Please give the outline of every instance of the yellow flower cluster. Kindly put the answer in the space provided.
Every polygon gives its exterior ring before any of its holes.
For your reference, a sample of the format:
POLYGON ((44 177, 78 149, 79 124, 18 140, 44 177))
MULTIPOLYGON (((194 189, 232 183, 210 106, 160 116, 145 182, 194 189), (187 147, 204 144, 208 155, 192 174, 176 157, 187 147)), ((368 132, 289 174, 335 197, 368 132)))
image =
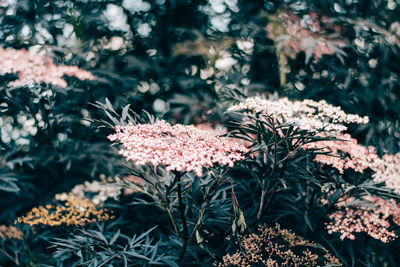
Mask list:
POLYGON ((71 226, 69 225, 79 226, 98 221, 102 221, 115 218, 114 216, 109 214, 108 209, 99 209, 88 199, 71 196, 67 196, 63 203, 59 205, 55 205, 49 204, 45 206, 40 206, 34 208, 24 216, 18 218, 15 222, 24 223, 32 226, 40 224, 51 226, 57 226, 62 225, 71 226))
POLYGON ((22 240, 23 238, 23 234, 19 229, 14 226, 10 226, 0 225, 0 239, 4 240, 5 241, 11 239, 17 239, 22 240))
POLYGON ((240 248, 233 255, 228 254, 223 257, 222 262, 215 265, 219 267, 236 266, 267 266, 271 267, 286 266, 343 266, 337 258, 333 256, 324 248, 293 233, 288 230, 279 228, 281 227, 277 223, 275 227, 260 226, 257 233, 245 236, 240 243, 240 248))

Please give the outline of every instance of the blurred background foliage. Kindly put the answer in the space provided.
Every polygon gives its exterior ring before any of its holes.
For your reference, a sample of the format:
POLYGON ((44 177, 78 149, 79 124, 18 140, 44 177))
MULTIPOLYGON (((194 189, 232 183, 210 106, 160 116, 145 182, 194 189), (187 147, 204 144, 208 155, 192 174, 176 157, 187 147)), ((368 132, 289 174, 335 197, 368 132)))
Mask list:
MULTIPOLYGON (((67 191, 80 182, 99 179, 100 175, 113 176, 119 172, 120 159, 105 138, 110 129, 98 129, 93 121, 105 118, 103 113, 91 104, 108 98, 113 106, 120 108, 128 104, 135 111, 140 113, 145 110, 156 116, 174 122, 189 124, 209 123, 215 127, 223 123, 221 102, 227 89, 239 89, 244 95, 271 94, 296 98, 326 99, 328 103, 340 106, 347 112, 370 116, 370 124, 350 127, 350 132, 363 144, 376 146, 379 153, 395 153, 400 151, 400 13, 400 2, 393 0, 335 0, 331 1, 299 0, 272 1, 262 0, 96 0, 0 0, 0 45, 4 48, 27 49, 33 51, 43 51, 58 64, 75 65, 90 71, 98 78, 94 81, 83 81, 73 78, 66 78, 69 87, 63 88, 47 84, 14 88, 7 87, 7 83, 16 79, 17 75, 5 74, 0 75, 0 192, 0 223, 8 224, 34 206, 50 200, 57 193, 67 191)), ((47 237, 35 236, 24 247, 36 248, 47 237)), ((380 254, 373 251, 362 262, 380 262, 380 254)), ((140 222, 149 218, 128 207, 140 222)), ((42 261, 40 254, 32 253, 31 265, 42 261)), ((133 215, 125 215, 121 211, 121 220, 127 220, 133 215)))

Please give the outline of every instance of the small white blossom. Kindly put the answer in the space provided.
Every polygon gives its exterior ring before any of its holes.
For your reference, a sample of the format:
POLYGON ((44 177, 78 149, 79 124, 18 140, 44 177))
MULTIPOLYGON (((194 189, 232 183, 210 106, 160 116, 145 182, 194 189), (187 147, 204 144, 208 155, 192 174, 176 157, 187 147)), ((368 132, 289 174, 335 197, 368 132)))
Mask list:
POLYGON ((271 100, 260 97, 249 97, 244 102, 231 106, 227 111, 248 111, 256 113, 262 113, 273 118, 278 122, 293 124, 300 129, 315 132, 334 132, 339 133, 344 131, 348 128, 344 124, 356 123, 361 124, 368 123, 368 117, 363 117, 353 114, 347 114, 339 107, 328 104, 326 101, 322 100, 318 102, 313 100, 293 101, 286 98, 281 98, 277 100, 271 100))

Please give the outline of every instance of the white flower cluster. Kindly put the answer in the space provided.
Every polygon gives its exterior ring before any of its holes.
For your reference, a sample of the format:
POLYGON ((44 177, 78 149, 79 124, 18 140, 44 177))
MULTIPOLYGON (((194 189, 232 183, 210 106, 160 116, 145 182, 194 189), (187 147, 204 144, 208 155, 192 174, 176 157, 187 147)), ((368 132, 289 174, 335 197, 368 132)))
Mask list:
POLYGON ((369 123, 368 117, 361 117, 355 114, 346 114, 341 108, 328 104, 325 100, 317 101, 307 99, 302 101, 292 101, 285 97, 277 100, 271 100, 260 97, 249 97, 244 102, 231 106, 227 111, 248 111, 256 113, 262 113, 273 118, 275 120, 282 123, 287 123, 295 125, 300 129, 315 132, 331 132, 340 133, 346 130, 347 128, 344 124, 354 123, 361 124, 369 123))
POLYGON ((97 181, 89 182, 87 181, 83 184, 76 185, 69 193, 63 193, 55 195, 55 199, 61 201, 65 201, 69 197, 73 196, 78 198, 83 199, 89 198, 93 203, 93 204, 97 206, 103 204, 107 199, 112 198, 117 200, 121 192, 121 186, 113 182, 106 181, 106 179, 102 179, 102 181, 97 181))

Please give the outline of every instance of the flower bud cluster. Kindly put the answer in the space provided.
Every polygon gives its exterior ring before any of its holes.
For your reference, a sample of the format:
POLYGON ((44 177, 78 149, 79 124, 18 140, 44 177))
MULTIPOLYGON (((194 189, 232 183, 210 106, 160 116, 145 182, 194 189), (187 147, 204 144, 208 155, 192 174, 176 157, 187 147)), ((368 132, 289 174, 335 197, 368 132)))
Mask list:
POLYGON ((72 225, 77 226, 81 226, 90 223, 112 219, 115 217, 109 214, 107 209, 98 209, 93 203, 93 202, 86 198, 82 199, 78 197, 67 195, 65 199, 59 204, 50 204, 43 206, 35 207, 24 216, 17 218, 16 223, 24 223, 31 226, 40 225, 57 226, 64 225, 68 226, 72 225))
POLYGON ((235 254, 228 254, 223 257, 222 262, 215 264, 220 267, 229 266, 269 266, 273 267, 284 266, 343 266, 337 258, 333 256, 324 248, 295 234, 288 230, 282 229, 278 223, 273 227, 260 226, 257 233, 251 234, 243 237, 240 243, 241 249, 237 250, 235 254), (319 249, 312 249, 310 248, 318 248, 319 249))

